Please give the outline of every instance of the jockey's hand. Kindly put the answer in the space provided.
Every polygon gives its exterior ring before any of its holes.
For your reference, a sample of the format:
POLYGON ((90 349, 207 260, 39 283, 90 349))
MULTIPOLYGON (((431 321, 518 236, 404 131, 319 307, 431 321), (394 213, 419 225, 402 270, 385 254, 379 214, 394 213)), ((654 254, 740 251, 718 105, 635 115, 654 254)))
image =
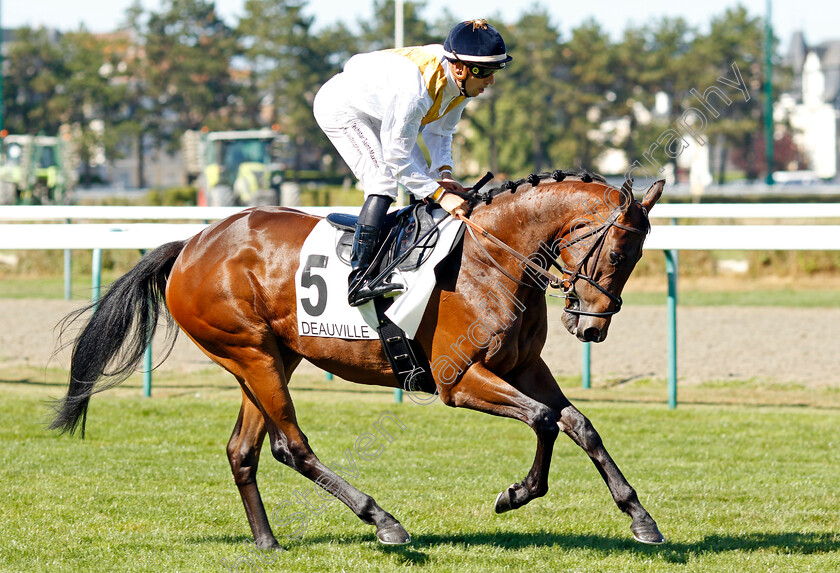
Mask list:
POLYGON ((466 193, 466 189, 457 181, 452 178, 452 174, 448 170, 441 173, 442 179, 437 182, 444 191, 437 203, 449 213, 453 215, 458 214, 465 217, 469 215, 472 206, 468 202, 463 200, 462 196, 466 193))
POLYGON ((449 191, 454 191, 462 194, 466 191, 464 187, 457 181, 453 179, 449 173, 445 173, 442 179, 438 183, 444 190, 449 191))
POLYGON ((464 217, 468 216, 471 209, 470 203, 454 192, 450 192, 446 191, 442 196, 438 202, 442 208, 452 215, 460 215, 464 217))

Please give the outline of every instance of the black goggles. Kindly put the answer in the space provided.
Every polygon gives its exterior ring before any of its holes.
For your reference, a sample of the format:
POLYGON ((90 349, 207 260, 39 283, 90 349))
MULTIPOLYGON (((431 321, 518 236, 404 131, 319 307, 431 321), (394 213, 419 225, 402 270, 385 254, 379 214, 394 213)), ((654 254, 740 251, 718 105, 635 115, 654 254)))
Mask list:
POLYGON ((494 74, 499 68, 494 68, 484 67, 471 63, 467 64, 467 68, 470 74, 475 77, 479 79, 484 79, 494 74))

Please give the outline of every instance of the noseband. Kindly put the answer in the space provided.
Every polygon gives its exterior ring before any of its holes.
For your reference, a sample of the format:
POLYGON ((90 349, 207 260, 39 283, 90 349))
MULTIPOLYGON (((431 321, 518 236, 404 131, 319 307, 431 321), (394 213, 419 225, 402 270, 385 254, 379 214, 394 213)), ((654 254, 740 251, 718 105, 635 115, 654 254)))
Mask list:
POLYGON ((573 241, 565 243, 557 252, 550 252, 549 263, 569 278, 561 279, 541 267, 466 217, 456 216, 465 223, 471 236, 481 250, 497 269, 520 286, 544 290, 549 285, 553 288, 561 288, 565 298, 579 301, 579 297, 575 289, 575 283, 579 280, 586 282, 606 296, 616 307, 612 310, 601 312, 593 312, 565 307, 565 312, 578 316, 609 317, 619 312, 623 302, 620 296, 612 294, 589 275, 587 269, 587 263, 594 256, 594 263, 598 262, 609 228, 614 227, 640 235, 646 235, 645 231, 618 223, 617 220, 623 210, 618 206, 603 223, 584 234, 574 237, 573 241), (502 267, 488 251, 483 247, 475 234, 474 230, 518 260, 546 280, 545 285, 529 285, 516 278, 502 267), (581 260, 573 270, 569 270, 557 262, 561 250, 594 236, 595 240, 581 260))

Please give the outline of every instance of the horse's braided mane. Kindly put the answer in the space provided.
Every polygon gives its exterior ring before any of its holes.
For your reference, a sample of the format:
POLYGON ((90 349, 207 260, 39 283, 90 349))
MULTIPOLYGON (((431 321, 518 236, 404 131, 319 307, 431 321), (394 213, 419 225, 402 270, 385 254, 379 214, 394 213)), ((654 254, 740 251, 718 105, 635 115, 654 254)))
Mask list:
POLYGON ((552 172, 535 173, 531 174, 526 178, 506 181, 499 186, 491 189, 485 192, 478 192, 478 198, 486 204, 490 204, 493 198, 499 195, 509 192, 515 193, 518 188, 525 183, 530 183, 534 188, 543 181, 549 179, 559 182, 569 178, 577 179, 586 183, 594 182, 607 183, 606 179, 602 176, 584 169, 575 169, 573 170, 556 170, 552 172))

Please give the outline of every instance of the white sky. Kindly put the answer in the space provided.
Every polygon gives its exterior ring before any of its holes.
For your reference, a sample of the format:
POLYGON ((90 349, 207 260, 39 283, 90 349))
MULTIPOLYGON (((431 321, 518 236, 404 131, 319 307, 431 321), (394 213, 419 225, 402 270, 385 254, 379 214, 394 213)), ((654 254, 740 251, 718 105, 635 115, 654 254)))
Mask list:
MULTIPOLYGON (((447 7, 458 20, 485 17, 492 22, 495 15, 507 22, 515 21, 522 12, 536 3, 547 7, 565 36, 574 27, 590 16, 601 23, 615 39, 628 24, 641 25, 664 16, 682 16, 690 22, 706 27, 712 15, 721 15, 727 7, 736 5, 737 0, 643 0, 636 2, 625 0, 528 0, 524 2, 517 0, 427 0, 423 17, 430 21, 436 20, 436 14, 447 7)), ((122 19, 132 0, 0 0, 0 21, 5 29, 25 25, 44 26, 65 31, 78 29, 80 25, 93 32, 112 31, 122 19)), ((785 52, 792 32, 798 29, 804 30, 807 41, 812 44, 831 39, 840 39, 840 3, 835 0, 773 0, 771 20, 785 52)), ((308 9, 318 27, 332 23, 340 19, 352 26, 359 18, 372 16, 373 0, 309 0, 308 9)), ((220 12, 231 25, 243 11, 245 0, 215 0, 220 12)), ((753 16, 764 16, 767 0, 740 0, 753 16)), ((159 9, 162 0, 140 0, 146 9, 159 9)))

